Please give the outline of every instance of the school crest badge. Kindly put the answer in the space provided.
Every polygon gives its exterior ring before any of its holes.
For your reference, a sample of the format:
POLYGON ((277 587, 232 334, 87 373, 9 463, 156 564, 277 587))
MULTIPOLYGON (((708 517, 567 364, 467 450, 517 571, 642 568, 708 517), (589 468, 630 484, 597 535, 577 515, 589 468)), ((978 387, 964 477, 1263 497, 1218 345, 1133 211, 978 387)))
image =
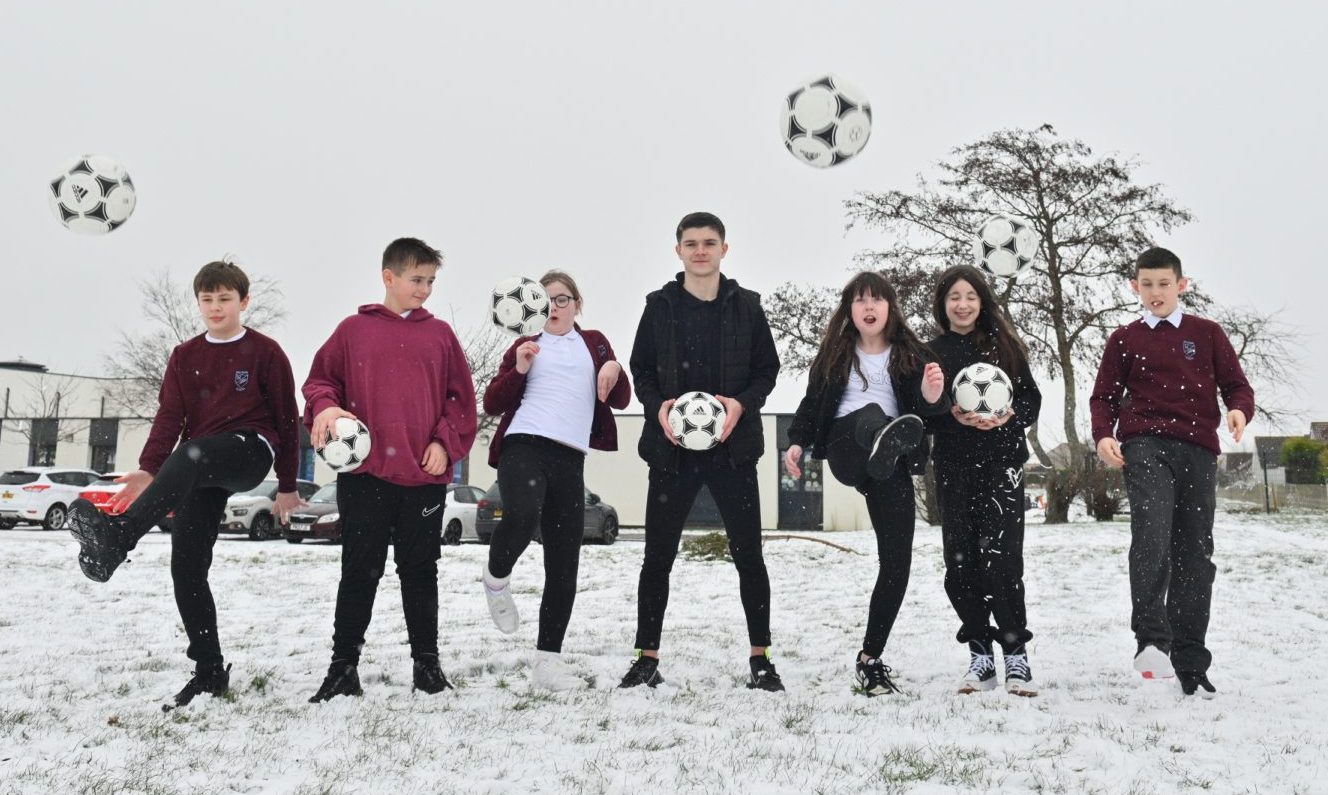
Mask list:
POLYGON ((242 392, 246 390, 250 380, 250 372, 247 370, 237 370, 234 374, 235 391, 242 392))
POLYGON ((1193 360, 1196 358, 1197 348, 1195 341, 1185 340, 1182 343, 1182 347, 1184 355, 1187 360, 1193 360))

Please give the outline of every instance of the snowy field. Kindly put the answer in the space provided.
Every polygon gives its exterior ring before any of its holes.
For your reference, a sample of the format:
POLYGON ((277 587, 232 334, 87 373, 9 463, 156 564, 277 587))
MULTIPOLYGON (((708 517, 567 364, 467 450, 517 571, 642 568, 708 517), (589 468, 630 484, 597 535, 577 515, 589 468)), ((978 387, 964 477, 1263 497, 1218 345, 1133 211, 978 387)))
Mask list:
POLYGON ((1138 680, 1131 670, 1125 524, 1030 525, 1027 559, 1032 664, 1043 694, 1035 699, 952 692, 967 663, 943 589, 938 529, 919 527, 911 588, 886 654, 905 695, 868 699, 850 692, 851 660, 859 645, 875 563, 872 537, 865 533, 833 534, 830 539, 871 555, 855 556, 803 541, 769 541, 766 547, 774 594, 774 655, 789 692, 770 694, 745 690, 746 648, 735 574, 729 564, 678 560, 665 630, 662 672, 670 683, 656 692, 613 689, 629 662, 640 542, 584 549, 581 592, 565 648, 571 660, 593 679, 593 689, 566 696, 531 692, 523 650, 533 647, 540 571, 535 546, 515 571, 519 605, 528 619, 514 639, 499 634, 488 619, 477 577, 485 547, 445 548, 441 580, 443 668, 458 690, 434 698, 413 694, 396 575, 384 578, 361 670, 366 697, 308 705, 326 668, 339 549, 222 537, 213 569, 224 649, 234 666, 230 700, 203 699, 167 715, 158 706, 185 682, 189 668, 169 586, 169 537, 152 534, 107 586, 82 578, 67 534, 15 529, 0 536, 0 792, 64 793, 383 792, 955 792, 1167 793, 1189 791, 1283 793, 1328 791, 1328 676, 1328 520, 1322 515, 1222 514, 1217 521, 1218 571, 1211 631, 1217 700, 1182 699, 1174 684, 1138 680))

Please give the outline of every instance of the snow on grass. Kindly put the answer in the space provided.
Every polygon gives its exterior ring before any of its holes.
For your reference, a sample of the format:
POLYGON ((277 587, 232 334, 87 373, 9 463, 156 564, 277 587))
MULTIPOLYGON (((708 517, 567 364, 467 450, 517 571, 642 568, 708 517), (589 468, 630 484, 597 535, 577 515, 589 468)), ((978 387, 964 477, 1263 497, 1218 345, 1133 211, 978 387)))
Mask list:
POLYGON ((0 792, 199 793, 760 791, 765 792, 1323 792, 1328 771, 1328 737, 1321 714, 1328 697, 1323 671, 1328 630, 1328 523, 1322 515, 1223 513, 1216 528, 1218 569, 1210 641, 1217 700, 1183 699, 1174 684, 1142 681, 1131 671, 1126 524, 1029 525, 1026 552, 1032 662, 1041 697, 953 693, 968 660, 943 591, 939 530, 919 527, 910 589, 885 656, 905 694, 869 699, 851 693, 851 676, 876 568, 874 538, 868 533, 838 533, 830 539, 869 554, 856 556, 802 541, 771 541, 765 546, 774 599, 774 657, 789 692, 773 695, 745 689, 747 646, 734 569, 727 563, 679 559, 674 571, 661 670, 668 683, 655 691, 614 689, 630 660, 640 543, 584 549, 580 592, 564 652, 594 687, 571 695, 534 692, 526 679, 541 579, 538 545, 523 558, 512 582, 525 621, 515 637, 500 635, 489 620, 478 578, 486 547, 444 548, 440 579, 442 666, 458 690, 439 696, 413 695, 398 582, 391 571, 382 582, 361 668, 366 697, 308 705, 327 665, 340 548, 221 538, 212 574, 224 651, 232 664, 232 695, 164 714, 159 705, 186 682, 190 669, 168 579, 169 536, 151 535, 106 586, 82 578, 68 535, 21 529, 0 534, 0 792))

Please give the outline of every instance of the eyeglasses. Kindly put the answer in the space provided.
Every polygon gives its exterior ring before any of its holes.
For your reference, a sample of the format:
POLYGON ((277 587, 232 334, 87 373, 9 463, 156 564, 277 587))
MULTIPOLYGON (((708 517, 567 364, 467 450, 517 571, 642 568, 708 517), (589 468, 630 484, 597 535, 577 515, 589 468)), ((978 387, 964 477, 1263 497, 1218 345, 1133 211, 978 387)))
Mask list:
POLYGON ((560 308, 565 308, 575 300, 571 295, 559 295, 555 296, 550 296, 549 299, 552 304, 560 308))

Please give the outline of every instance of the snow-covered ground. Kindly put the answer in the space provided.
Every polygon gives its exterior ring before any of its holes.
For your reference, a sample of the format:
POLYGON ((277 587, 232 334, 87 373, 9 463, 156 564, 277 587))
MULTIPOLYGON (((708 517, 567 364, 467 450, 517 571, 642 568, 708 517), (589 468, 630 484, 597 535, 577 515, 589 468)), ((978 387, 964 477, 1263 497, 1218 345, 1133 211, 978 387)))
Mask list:
POLYGON ((533 692, 527 682, 525 649, 533 647, 539 583, 538 546, 529 551, 515 572, 519 604, 528 620, 514 638, 500 635, 490 623, 477 579, 485 547, 445 548, 441 578, 443 669, 459 688, 442 696, 413 695, 397 580, 385 576, 361 669, 366 697, 308 705, 326 667, 339 548, 222 538, 213 568, 224 649, 233 665, 233 699, 203 699, 167 715, 158 705, 185 682, 189 667, 168 580, 169 537, 153 533, 108 585, 83 579, 68 534, 16 529, 0 535, 0 792, 450 792, 607 791, 898 792, 1328 792, 1328 676, 1328 520, 1322 515, 1220 514, 1216 527, 1218 568, 1211 639, 1217 700, 1183 699, 1173 684, 1141 681, 1131 672, 1125 524, 1029 525, 1026 559, 1033 667, 1043 694, 1031 700, 994 692, 960 697, 952 688, 967 664, 943 590, 938 529, 919 527, 910 591, 886 653, 905 695, 868 699, 850 692, 851 660, 859 645, 876 562, 868 533, 833 534, 831 540, 870 554, 855 556, 803 541, 769 541, 765 548, 773 585, 775 658, 789 690, 783 695, 745 689, 747 651, 734 571, 728 564, 678 560, 665 630, 663 673, 670 684, 655 692, 614 690, 630 659, 640 543, 584 549, 580 594, 565 648, 571 660, 595 681, 592 689, 570 695, 533 692))

